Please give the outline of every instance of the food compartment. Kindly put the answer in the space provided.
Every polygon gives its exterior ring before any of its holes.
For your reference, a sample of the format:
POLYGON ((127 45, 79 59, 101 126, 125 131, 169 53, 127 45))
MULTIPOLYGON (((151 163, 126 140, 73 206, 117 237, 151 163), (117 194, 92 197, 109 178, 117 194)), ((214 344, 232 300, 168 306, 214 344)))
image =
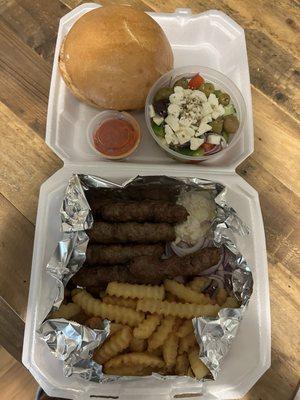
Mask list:
MULTIPOLYGON (((239 140, 225 155, 220 154, 212 159, 201 163, 201 167, 207 166, 232 170, 248 156, 253 150, 253 128, 250 84, 244 33, 243 29, 223 13, 216 11, 208 11, 201 14, 194 15, 188 10, 179 9, 174 14, 167 14, 149 13, 155 19, 165 32, 171 44, 174 55, 174 68, 189 65, 200 65, 213 68, 228 76, 240 89, 246 102, 247 116, 247 123, 239 140)), ((77 100, 68 89, 60 75, 58 68, 58 55, 63 38, 77 18, 92 9, 99 6, 95 4, 85 4, 78 7, 62 18, 59 28, 53 67, 48 110, 46 137, 47 144, 66 162, 77 162, 106 161, 102 156, 93 153, 89 145, 86 134, 88 125, 91 120, 100 111, 77 100)), ((127 158, 125 162, 146 164, 152 163, 176 166, 176 162, 171 158, 156 144, 147 128, 143 110, 132 111, 141 128, 141 143, 135 152, 127 158)))
MULTIPOLYGON (((45 273, 45 267, 55 246, 55 242, 58 238, 54 231, 58 232, 57 227, 59 220, 59 210, 68 180, 73 172, 78 172, 99 175, 99 170, 98 166, 86 168, 73 166, 64 168, 49 179, 42 187, 39 206, 29 304, 24 345, 23 361, 37 379, 50 395, 54 394, 70 398, 79 398, 83 395, 83 391, 88 395, 106 395, 124 397, 147 391, 155 385, 155 392, 157 397, 169 396, 173 394, 199 392, 200 387, 199 383, 182 378, 182 384, 159 381, 153 378, 144 383, 142 378, 138 383, 130 382, 99 384, 87 382, 83 385, 82 379, 73 375, 68 378, 63 377, 61 362, 55 359, 43 341, 38 337, 36 330, 49 310, 50 299, 47 295, 56 286, 56 282, 50 276, 45 273), (53 245, 50 250, 49 243, 53 245)), ((205 178, 220 182, 227 186, 231 206, 235 208, 241 217, 250 227, 252 234, 248 238, 245 248, 245 255, 249 264, 253 266, 254 286, 254 291, 237 336, 228 355, 225 360, 222 371, 216 381, 205 383, 205 388, 213 395, 223 398, 241 397, 266 369, 269 364, 269 319, 266 265, 263 230, 256 192, 252 189, 239 177, 214 174, 204 176, 193 171, 193 176, 205 178)), ((136 175, 141 170, 126 166, 117 173, 104 165, 101 172, 105 179, 120 183, 136 175)), ((158 169, 149 167, 142 171, 144 175, 160 173, 158 169)), ((177 170, 175 176, 185 176, 184 172, 177 170)), ((166 175, 171 175, 171 171, 166 170, 166 175)))

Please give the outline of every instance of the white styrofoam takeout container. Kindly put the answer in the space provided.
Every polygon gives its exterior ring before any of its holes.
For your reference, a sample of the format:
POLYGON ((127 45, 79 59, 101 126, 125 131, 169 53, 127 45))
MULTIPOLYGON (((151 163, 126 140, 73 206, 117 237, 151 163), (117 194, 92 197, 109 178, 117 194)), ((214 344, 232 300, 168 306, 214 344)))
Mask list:
POLYGON ((175 55, 175 66, 197 64, 201 58, 201 64, 217 69, 231 77, 239 87, 245 99, 248 111, 247 125, 241 142, 237 144, 233 153, 228 157, 196 166, 178 163, 167 157, 156 145, 146 130, 142 113, 132 113, 140 119, 143 135, 143 142, 139 150, 123 162, 113 162, 98 158, 89 150, 84 130, 91 119, 98 111, 76 100, 67 89, 57 70, 58 52, 62 39, 74 21, 86 12, 99 6, 95 4, 85 4, 78 7, 61 19, 58 36, 50 92, 47 123, 46 142, 64 162, 64 167, 53 175, 41 186, 37 218, 28 307, 23 350, 23 362, 38 382, 49 395, 72 399, 83 399, 108 397, 129 400, 142 398, 168 400, 179 394, 188 398, 201 391, 201 384, 183 379, 182 384, 174 384, 153 379, 149 382, 142 379, 137 382, 102 384, 87 382, 76 376, 65 378, 62 372, 62 362, 54 358, 47 346, 38 336, 36 331, 48 311, 51 293, 56 284, 46 272, 45 267, 61 237, 59 210, 66 186, 72 173, 94 174, 119 183, 137 175, 193 176, 217 181, 227 186, 229 202, 251 229, 251 234, 241 250, 253 268, 254 291, 237 336, 229 353, 225 358, 222 370, 216 381, 204 383, 203 400, 241 398, 270 366, 270 319, 267 265, 264 230, 257 192, 233 171, 253 150, 253 137, 251 96, 244 33, 243 29, 222 12, 210 11, 193 16, 189 10, 181 9, 172 14, 149 14, 162 26, 170 41, 175 55))

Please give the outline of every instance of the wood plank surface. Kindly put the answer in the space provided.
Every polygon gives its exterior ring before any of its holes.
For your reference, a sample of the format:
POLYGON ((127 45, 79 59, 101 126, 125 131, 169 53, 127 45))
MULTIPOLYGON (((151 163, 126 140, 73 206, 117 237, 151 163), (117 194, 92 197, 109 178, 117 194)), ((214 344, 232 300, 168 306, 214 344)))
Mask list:
POLYGON ((10 356, 10 354, 0 347, 0 391, 2 400, 33 400, 38 386, 34 379, 28 371, 19 363, 10 356))
MULTIPOLYGON (((297 0, 268 1, 264 0, 146 0, 142 1, 134 0, 102 0, 102 4, 130 4, 144 11, 172 12, 177 8, 191 8, 194 13, 212 9, 221 10, 236 20, 245 29, 252 89, 255 136, 255 152, 237 168, 237 172, 259 192, 266 233, 268 255, 272 320, 272 366, 243 399, 248 400, 291 400, 295 393, 299 378, 299 318, 299 287, 300 241, 299 218, 300 170, 299 165, 300 55, 299 36, 300 6, 297 0)), ((2 258, 0 265, 0 313, 6 324, 0 323, 0 341, 18 358, 21 346, 20 334, 23 330, 21 320, 25 317, 35 221, 39 187, 43 181, 62 165, 61 161, 48 149, 44 142, 47 106, 52 63, 59 19, 71 9, 84 2, 79 0, 0 0, 0 135, 1 141, 0 200, 1 204, 0 219, 0 242, 2 258), (1 326, 11 327, 11 335, 1 335, 1 326), (14 327, 18 324, 18 334, 14 336, 14 327), (11 324, 14 317, 19 321, 11 324)), ((18 392, 18 398, 24 397, 18 392)))

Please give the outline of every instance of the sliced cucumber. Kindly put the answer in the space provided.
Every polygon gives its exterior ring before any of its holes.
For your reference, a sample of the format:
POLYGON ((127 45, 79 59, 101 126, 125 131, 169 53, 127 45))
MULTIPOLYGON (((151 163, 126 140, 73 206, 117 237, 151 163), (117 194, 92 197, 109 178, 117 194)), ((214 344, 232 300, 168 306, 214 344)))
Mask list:
POLYGON ((235 113, 236 111, 233 104, 228 104, 230 105, 224 106, 225 113, 222 115, 225 116, 230 115, 235 113))
POLYGON ((165 133, 164 126, 163 124, 159 125, 155 124, 152 120, 151 122, 152 128, 156 136, 161 137, 159 138, 163 138, 165 137, 165 133))
POLYGON ((204 155, 204 152, 202 148, 200 148, 196 150, 192 150, 188 148, 177 148, 176 151, 181 154, 189 156, 200 156, 204 155))

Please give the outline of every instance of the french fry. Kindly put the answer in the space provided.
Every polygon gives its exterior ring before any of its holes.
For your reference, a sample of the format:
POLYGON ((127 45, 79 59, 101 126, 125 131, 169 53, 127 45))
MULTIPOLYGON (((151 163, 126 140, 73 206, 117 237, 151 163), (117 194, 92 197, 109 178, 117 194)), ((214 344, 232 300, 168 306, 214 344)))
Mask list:
POLYGON ((179 329, 183 323, 184 321, 184 319, 180 318, 176 318, 175 323, 173 329, 174 333, 176 333, 179 329))
POLYGON ((76 292, 75 296, 73 296, 73 302, 79 305, 87 314, 92 315, 97 317, 106 318, 115 322, 132 326, 137 326, 144 318, 144 314, 140 312, 124 307, 108 304, 103 303, 101 300, 95 298, 84 290, 79 291, 81 292, 76 292))
POLYGON ((165 301, 161 301, 152 299, 140 299, 137 304, 137 310, 140 311, 161 314, 167 316, 173 316, 181 318, 190 319, 194 317, 205 316, 216 316, 220 308, 218 305, 213 305, 209 304, 205 305, 190 304, 180 303, 173 303, 165 301))
POLYGON ((118 323, 115 323, 111 322, 110 325, 110 335, 112 335, 118 331, 124 328, 126 326, 118 323))
POLYGON ((133 333, 134 337, 141 339, 146 339, 150 337, 157 327, 159 325, 161 317, 157 314, 147 315, 146 317, 135 329, 134 327, 133 333))
POLYGON ((156 330, 148 340, 148 351, 151 351, 150 352, 163 345, 163 344, 171 332, 175 323, 175 318, 171 316, 169 316, 162 320, 161 324, 160 324, 156 330))
POLYGON ((165 290, 171 293, 177 297, 178 298, 185 301, 185 302, 195 304, 208 304, 209 302, 209 298, 208 298, 204 295, 202 293, 198 293, 191 289, 192 288, 187 287, 182 284, 175 281, 176 280, 170 280, 168 279, 164 281, 165 290))
POLYGON ((93 359, 99 364, 103 364, 110 359, 120 353, 128 347, 132 338, 132 333, 130 327, 125 327, 118 331, 107 339, 94 353, 93 359))
POLYGON ((102 301, 106 304, 118 305, 119 306, 131 308, 135 310, 136 309, 137 301, 136 299, 126 298, 119 297, 115 296, 107 296, 107 295, 103 297, 102 301))
MULTIPOLYGON (((162 346, 161 346, 157 348, 152 350, 151 351, 150 353, 156 355, 156 356, 161 358, 163 355, 163 351, 162 346)), ((149 350, 147 351, 149 352, 149 350)))
POLYGON ((105 369, 107 369, 125 366, 147 367, 160 368, 164 367, 164 362, 158 357, 152 354, 140 352, 138 353, 130 353, 119 355, 109 360, 105 365, 105 369))
POLYGON ((175 371, 176 375, 187 375, 188 373, 189 365, 189 361, 187 353, 183 353, 183 354, 177 356, 176 361, 175 371))
POLYGON ((66 304, 61 304, 61 305, 58 310, 51 312, 49 318, 63 318, 67 320, 69 320, 71 319, 81 312, 81 307, 78 305, 73 303, 70 303, 66 304))
POLYGON ((195 376, 193 372, 191 367, 188 368, 187 376, 194 378, 195 378, 195 376))
POLYGON ((197 379, 201 379, 205 377, 209 372, 208 368, 207 368, 203 362, 199 359, 198 350, 195 348, 190 352, 188 356, 191 367, 194 374, 197 379))
POLYGON ((194 331, 193 324, 191 319, 187 319, 189 320, 185 320, 179 328, 177 332, 177 336, 180 338, 182 338, 190 333, 194 331))
POLYGON ((238 300, 235 298, 231 296, 228 296, 226 300, 221 307, 222 308, 238 308, 240 306, 238 300))
POLYGON ((223 288, 218 288, 216 298, 216 300, 219 306, 222 306, 225 302, 227 298, 227 291, 223 288))
POLYGON ((85 325, 93 329, 100 329, 100 331, 103 327, 103 322, 101 318, 97 317, 92 317, 85 321, 85 325))
POLYGON ((128 376, 144 376, 151 375, 154 369, 153 367, 133 366, 124 366, 126 365, 119 367, 106 367, 105 366, 104 371, 107 375, 128 376))
POLYGON ((162 348, 163 353, 163 357, 167 369, 171 369, 175 366, 179 339, 176 335, 175 333, 171 333, 171 334, 165 341, 162 348))
POLYGON ((184 337, 180 339, 179 347, 178 352, 180 354, 185 353, 183 352, 188 352, 190 348, 195 346, 196 344, 197 346, 197 341, 194 332, 191 332, 191 333, 184 337))
POLYGON ((177 300, 176 295, 175 297, 172 293, 168 292, 167 292, 165 296, 165 300, 169 301, 170 302, 176 302, 177 300))
POLYGON ((132 352, 143 352, 146 350, 147 346, 147 342, 145 339, 141 339, 134 337, 132 337, 129 347, 129 350, 132 352))
POLYGON ((107 287, 106 291, 108 295, 113 296, 123 297, 125 298, 152 299, 163 300, 165 293, 164 286, 139 285, 124 283, 110 282, 107 287))
POLYGON ((188 285, 191 289, 199 293, 200 292, 207 286, 210 281, 210 279, 205 277, 195 277, 188 285))

